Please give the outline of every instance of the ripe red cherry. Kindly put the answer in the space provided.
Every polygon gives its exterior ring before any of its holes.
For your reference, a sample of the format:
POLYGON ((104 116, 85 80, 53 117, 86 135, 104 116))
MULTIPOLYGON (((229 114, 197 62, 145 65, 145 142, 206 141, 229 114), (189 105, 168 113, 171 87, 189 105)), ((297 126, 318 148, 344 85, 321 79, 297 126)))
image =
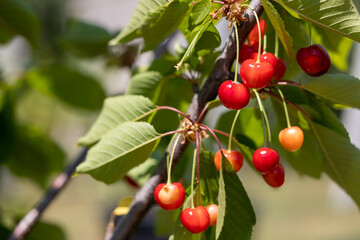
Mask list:
POLYGON ((245 85, 241 83, 236 83, 230 80, 227 80, 221 84, 218 90, 218 94, 221 101, 223 105, 227 108, 237 110, 241 109, 247 106, 250 100, 250 93, 249 88, 245 85))
POLYGON ((278 80, 281 80, 285 74, 286 70, 286 62, 281 58, 277 58, 276 67, 275 65, 274 72, 274 78, 278 80))
POLYGON ((217 221, 218 212, 219 208, 218 205, 214 204, 212 204, 206 207, 206 208, 209 214, 210 218, 210 224, 208 225, 212 226, 215 226, 217 221))
MULTIPOLYGON (((258 26, 257 23, 251 31, 249 35, 249 37, 248 35, 250 41, 254 41, 258 42, 259 41, 259 37, 258 26)), ((261 33, 261 38, 263 38, 266 31, 267 31, 267 27, 265 23, 265 20, 261 19, 259 20, 261 33)))
POLYGON ((273 171, 265 174, 263 174, 263 179, 264 179, 266 183, 275 188, 277 188, 283 185, 284 181, 285 174, 283 166, 279 163, 273 171))
POLYGON ((284 149, 290 152, 292 152, 296 151, 301 148, 301 147, 303 143, 304 137, 302 129, 296 126, 291 126, 293 127, 286 128, 280 131, 279 136, 278 135, 280 143, 284 149))
POLYGON ((256 61, 252 59, 247 59, 249 60, 244 61, 241 66, 240 69, 240 75, 245 85, 249 87, 250 88, 260 89, 266 87, 271 81, 273 77, 274 73, 274 72, 273 68, 271 64, 267 62, 264 62, 256 63, 256 61))
MULTIPOLYGON (((237 172, 242 168, 243 164, 243 157, 241 153, 237 151, 233 150, 230 151, 226 150, 222 150, 223 153, 227 159, 231 164, 235 172, 237 172)), ((221 165, 222 155, 220 151, 221 150, 218 150, 214 158, 214 163, 217 169, 220 171, 221 165)))
POLYGON ((304 72, 311 76, 319 76, 325 73, 329 70, 331 63, 330 58, 327 52, 321 45, 317 44, 308 47, 299 49, 297 53, 297 62, 304 72))
POLYGON ((182 211, 180 215, 181 222, 184 227, 189 231, 193 233, 199 233, 204 231, 209 227, 210 221, 210 217, 208 212, 206 208, 202 206, 199 206, 195 208, 187 208, 182 211))
POLYGON ((273 171, 279 162, 279 157, 278 153, 274 150, 269 148, 263 147, 258 149, 254 152, 252 160, 254 165, 255 169, 262 173, 267 173, 273 171))
POLYGON ((244 43, 239 52, 239 63, 241 63, 250 58, 253 53, 256 53, 257 50, 252 46, 247 43, 244 43))
MULTIPOLYGON (((277 60, 274 54, 270 53, 266 52, 268 53, 260 54, 260 62, 266 62, 270 63, 273 67, 274 71, 277 63, 277 60)), ((252 59, 256 61, 257 59, 258 53, 254 53, 251 55, 251 59, 252 59)))
POLYGON ((185 197, 185 191, 183 186, 179 183, 175 183, 169 184, 162 183, 156 186, 154 193, 154 197, 159 206, 166 210, 173 210, 178 208, 183 204, 185 197))

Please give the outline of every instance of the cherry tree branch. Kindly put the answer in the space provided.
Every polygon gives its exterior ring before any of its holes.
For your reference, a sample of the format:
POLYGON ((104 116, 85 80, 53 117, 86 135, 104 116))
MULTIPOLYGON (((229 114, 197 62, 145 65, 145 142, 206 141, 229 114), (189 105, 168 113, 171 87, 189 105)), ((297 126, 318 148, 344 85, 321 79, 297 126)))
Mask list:
POLYGON ((84 161, 87 153, 87 149, 84 149, 78 156, 73 163, 66 168, 53 182, 50 188, 47 192, 43 198, 37 205, 37 206, 30 210, 18 223, 9 237, 8 240, 22 240, 25 236, 39 219, 42 214, 53 200, 54 200, 57 195, 65 186, 68 183, 76 169, 79 164, 84 161))
MULTIPOLYGON (((148 181, 139 191, 136 195, 130 207, 129 213, 125 216, 117 223, 113 232, 107 232, 106 237, 107 240, 122 240, 129 239, 149 210, 155 203, 153 193, 156 186, 160 183, 166 181, 166 156, 164 156, 161 163, 148 181)), ((222 52, 218 58, 211 74, 202 88, 199 93, 195 93, 187 112, 191 118, 195 121, 199 116, 208 101, 215 99, 217 95, 217 90, 220 84, 231 76, 231 68, 235 59, 236 53, 236 46, 235 35, 233 31, 222 52)), ((242 45, 256 22, 255 18, 250 9, 246 11, 245 16, 248 17, 248 21, 241 24, 238 29, 240 45, 242 45)), ((188 141, 184 144, 178 144, 174 149, 173 167, 177 164, 186 149, 188 145, 188 141)), ((264 11, 260 0, 252 0, 251 5, 259 16, 264 11)))

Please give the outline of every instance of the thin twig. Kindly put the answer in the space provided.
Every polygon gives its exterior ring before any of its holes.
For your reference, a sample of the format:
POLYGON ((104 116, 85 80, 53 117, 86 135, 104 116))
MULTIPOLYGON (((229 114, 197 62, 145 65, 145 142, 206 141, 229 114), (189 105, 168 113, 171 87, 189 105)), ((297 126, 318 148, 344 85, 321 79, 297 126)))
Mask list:
POLYGON ((20 220, 10 236, 9 236, 8 240, 19 240, 24 239, 25 236, 39 219, 41 215, 55 198, 60 191, 64 189, 65 185, 68 183, 76 169, 79 164, 84 161, 87 153, 87 149, 84 149, 78 156, 73 163, 66 168, 53 182, 51 188, 47 192, 42 199, 37 205, 37 206, 32 209, 20 220))

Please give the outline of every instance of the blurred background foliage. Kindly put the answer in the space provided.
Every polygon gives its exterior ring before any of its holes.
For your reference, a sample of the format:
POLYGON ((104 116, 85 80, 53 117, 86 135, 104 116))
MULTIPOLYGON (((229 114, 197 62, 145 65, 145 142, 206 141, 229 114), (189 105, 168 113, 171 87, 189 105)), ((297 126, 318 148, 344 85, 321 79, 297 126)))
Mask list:
MULTIPOLYGON (((172 49, 158 47, 154 52, 139 53, 139 41, 108 49, 107 44, 128 22, 137 2, 112 0, 104 2, 92 0, 65 1, 61 0, 0 0, 0 239, 4 239, 15 224, 41 197, 54 178, 81 150, 76 145, 77 139, 85 133, 98 115, 105 97, 125 93, 136 94, 137 89, 131 85, 126 91, 131 76, 133 85, 145 78, 143 71, 149 60, 160 55, 146 70, 153 70, 165 76, 172 72, 178 59, 174 55, 183 53, 184 49, 171 45, 172 49)), ((303 171, 314 178, 297 174, 289 168, 286 184, 280 189, 275 190, 263 184, 261 179, 245 164, 240 176, 254 206, 258 219, 253 239, 301 239, 348 240, 360 238, 360 218, 357 207, 337 186, 324 177, 319 180, 315 162, 312 167, 303 171)), ((123 197, 134 195, 137 189, 122 180, 108 187, 87 176, 73 178, 71 183, 52 204, 44 214, 43 221, 37 224, 27 239, 39 240, 46 239, 103 239, 110 212, 123 197)), ((159 105, 170 105, 185 111, 191 99, 191 82, 176 77, 165 79, 151 77, 153 82, 162 81, 162 89, 167 88, 166 92, 159 90, 155 93, 148 88, 148 97, 157 100, 159 105)), ((313 34, 314 41, 322 44, 328 49, 334 65, 331 71, 349 71, 351 57, 352 41, 315 27, 313 34)), ((174 216, 156 208, 148 216, 156 220, 145 221, 142 230, 148 224, 157 226, 152 231, 160 235, 168 235, 174 223, 174 216)), ((154 124, 159 133, 177 127, 177 115, 161 112, 155 116, 154 124)), ((304 24, 290 18, 288 23, 299 28, 288 28, 295 41, 294 50, 302 47, 301 43, 308 40, 302 35, 304 24)), ((249 139, 250 129, 245 127, 250 123, 255 129, 259 121, 248 108, 249 122, 241 122, 242 134, 237 136, 245 141, 249 139)), ((163 139, 159 148, 147 162, 146 168, 154 169, 167 143, 163 139)), ((142 184, 150 173, 139 168, 128 174, 142 184)), ((217 126, 225 130, 232 113, 227 113, 220 118, 217 126)), ((185 160, 178 165, 174 174, 178 179, 188 168, 185 160)), ((226 24, 220 23, 219 29, 223 42, 229 33, 226 29, 226 24)), ((288 78, 296 75, 300 69, 293 65, 287 73, 288 78)), ((202 69, 202 81, 212 67, 205 62, 202 69)), ((208 123, 214 125, 218 116, 218 112, 209 114, 208 123)), ((197 57, 189 60, 190 68, 198 65, 197 57)), ((268 39, 268 51, 272 51, 273 39, 268 39)), ((219 52, 207 55, 208 59, 215 59, 219 52)), ((184 159, 191 159, 191 152, 186 152, 184 159)), ((261 145, 260 141, 248 144, 261 145)), ((275 30, 269 27, 269 34, 275 30)))

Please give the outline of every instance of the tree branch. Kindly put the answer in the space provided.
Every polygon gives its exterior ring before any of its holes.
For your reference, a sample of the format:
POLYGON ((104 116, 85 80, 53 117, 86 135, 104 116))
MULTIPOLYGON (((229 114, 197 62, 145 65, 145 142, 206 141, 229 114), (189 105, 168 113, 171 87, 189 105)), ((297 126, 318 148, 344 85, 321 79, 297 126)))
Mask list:
POLYGON ((71 165, 68 166, 53 182, 51 187, 43 198, 38 204, 37 206, 32 209, 20 220, 10 236, 9 236, 8 240, 22 240, 25 236, 39 219, 41 215, 52 201, 54 200, 57 195, 65 186, 68 183, 76 168, 85 158, 87 153, 87 149, 84 149, 71 165))
MULTIPOLYGON (((153 193, 156 186, 166 180, 166 156, 164 156, 161 163, 156 170, 152 177, 148 181, 140 190, 136 195, 130 207, 129 213, 120 220, 116 225, 113 233, 109 232, 107 234, 106 239, 117 240, 122 240, 129 239, 140 223, 145 216, 147 212, 155 203, 153 193)), ((235 35, 233 31, 222 52, 218 58, 211 74, 204 85, 199 94, 194 94, 192 101, 188 109, 188 113, 195 122, 196 120, 208 101, 210 101, 216 98, 218 88, 221 83, 229 78, 231 69, 236 55, 236 46, 235 35)), ((248 21, 243 23, 238 28, 240 45, 242 45, 256 22, 255 18, 250 9, 244 15, 248 17, 248 21)), ((173 167, 177 164, 188 145, 187 141, 185 144, 178 144, 175 149, 173 161, 173 167)), ((261 15, 263 8, 260 0, 253 0, 250 5, 254 8, 258 15, 261 15)))

